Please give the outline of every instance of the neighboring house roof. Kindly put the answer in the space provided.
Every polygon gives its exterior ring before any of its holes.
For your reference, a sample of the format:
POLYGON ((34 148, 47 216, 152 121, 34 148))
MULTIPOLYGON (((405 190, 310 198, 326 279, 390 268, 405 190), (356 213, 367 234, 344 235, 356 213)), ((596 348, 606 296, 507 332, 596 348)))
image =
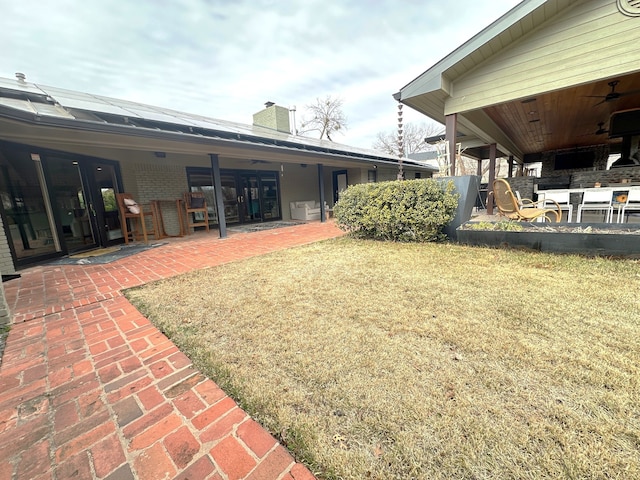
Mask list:
MULTIPOLYGON (((81 130, 98 131, 123 135, 157 137, 193 141, 211 141, 245 145, 250 144, 262 147, 296 150, 302 155, 317 154, 355 160, 394 164, 398 164, 398 157, 375 151, 340 144, 329 141, 287 134, 269 128, 226 121, 134 102, 78 92, 0 77, 0 117, 43 125, 81 130)), ((422 164, 404 159, 405 164, 422 169, 435 170, 422 164)))
POLYGON ((408 158, 431 166, 439 170, 438 155, 438 151, 428 151, 424 152, 417 152, 409 154, 408 158))

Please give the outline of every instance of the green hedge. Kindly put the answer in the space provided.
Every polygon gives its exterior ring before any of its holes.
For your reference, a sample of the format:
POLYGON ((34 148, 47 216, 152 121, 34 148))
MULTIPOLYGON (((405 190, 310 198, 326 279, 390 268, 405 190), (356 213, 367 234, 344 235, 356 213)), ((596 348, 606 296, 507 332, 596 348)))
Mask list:
POLYGON ((446 238, 442 230, 455 216, 459 195, 454 192, 453 182, 444 183, 431 179, 419 179, 415 180, 360 184, 351 186, 341 193, 340 198, 334 207, 334 215, 338 226, 355 237, 408 242, 417 242, 438 241, 446 238))

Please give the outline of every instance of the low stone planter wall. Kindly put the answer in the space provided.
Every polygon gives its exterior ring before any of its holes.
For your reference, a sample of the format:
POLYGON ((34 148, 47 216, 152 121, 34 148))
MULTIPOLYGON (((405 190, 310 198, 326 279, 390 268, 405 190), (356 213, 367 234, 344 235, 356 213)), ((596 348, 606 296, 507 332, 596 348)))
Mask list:
POLYGON ((582 224, 578 225, 564 224, 556 226, 538 226, 534 224, 523 224, 523 230, 519 231, 491 230, 479 230, 470 228, 469 224, 464 224, 458 228, 457 234, 458 242, 469 245, 515 248, 546 252, 579 254, 591 256, 617 256, 635 258, 640 258, 640 229, 611 224, 599 224, 582 224))

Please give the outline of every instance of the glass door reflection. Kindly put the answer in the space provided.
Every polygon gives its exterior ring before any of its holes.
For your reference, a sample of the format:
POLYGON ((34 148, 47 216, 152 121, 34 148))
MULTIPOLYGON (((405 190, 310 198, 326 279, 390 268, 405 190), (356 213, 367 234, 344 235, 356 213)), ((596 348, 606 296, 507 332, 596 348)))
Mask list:
POLYGON ((240 205, 243 222, 249 222, 262 220, 261 206, 259 185, 258 176, 251 174, 241 174, 240 177, 242 194, 240 201, 240 205))
POLYGON ((72 252, 97 247, 99 238, 96 234, 95 211, 92 202, 91 193, 87 187, 87 182, 83 175, 78 161, 51 156, 47 156, 46 163, 50 181, 50 192, 54 213, 57 217, 60 229, 68 252, 72 252))

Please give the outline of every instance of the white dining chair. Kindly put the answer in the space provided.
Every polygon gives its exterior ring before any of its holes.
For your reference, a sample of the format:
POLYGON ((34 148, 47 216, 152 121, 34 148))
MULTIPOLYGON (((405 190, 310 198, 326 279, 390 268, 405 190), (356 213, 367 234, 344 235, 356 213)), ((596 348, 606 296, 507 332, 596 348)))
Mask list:
POLYGON ((567 211, 568 222, 571 223, 572 219, 573 206, 570 201, 570 192, 567 190, 545 190, 543 195, 543 199, 546 205, 548 201, 552 206, 555 201, 560 207, 562 211, 567 211))
POLYGON ((578 207, 576 221, 580 224, 582 217, 582 213, 589 210, 596 211, 605 211, 605 222, 611 222, 613 214, 612 195, 613 195, 611 190, 605 190, 597 188, 592 189, 586 189, 583 195, 582 202, 578 207))
POLYGON ((626 202, 620 207, 618 214, 618 223, 624 223, 625 214, 630 211, 640 211, 640 188, 631 188, 628 193, 626 202))

